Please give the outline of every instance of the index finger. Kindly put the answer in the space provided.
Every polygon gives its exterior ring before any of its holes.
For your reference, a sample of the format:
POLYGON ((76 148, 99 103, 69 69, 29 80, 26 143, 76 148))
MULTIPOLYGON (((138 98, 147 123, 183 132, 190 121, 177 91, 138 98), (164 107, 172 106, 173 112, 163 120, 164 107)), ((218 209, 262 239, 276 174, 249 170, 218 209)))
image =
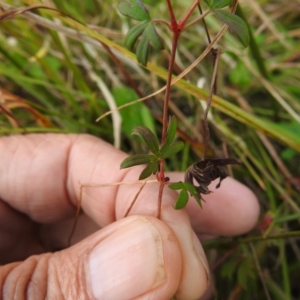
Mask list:
MULTIPOLYGON (((134 168, 124 171, 119 171, 119 164, 127 156, 110 145, 94 137, 85 135, 76 136, 72 135, 41 135, 16 136, 0 139, 0 151, 5 155, 1 156, 2 170, 8 175, 0 185, 0 197, 12 207, 24 213, 37 222, 48 223, 61 220, 73 212, 78 200, 80 183, 113 183, 117 181, 136 181, 141 168, 134 168)), ((175 211, 172 206, 176 197, 176 193, 166 188, 163 199, 161 219, 172 229, 173 234, 168 237, 170 240, 176 238, 180 248, 182 260, 181 277, 177 292, 180 298, 189 299, 194 299, 200 296, 207 287, 209 279, 209 271, 204 252, 191 227, 185 210, 175 211)), ((83 194, 82 203, 82 208, 94 221, 103 226, 123 217, 132 197, 136 195, 138 189, 135 184, 124 187, 111 186, 106 188, 86 188, 83 194)), ((145 215, 156 215, 158 185, 146 185, 131 213, 145 215)))
MULTIPOLYGON (((120 171, 118 163, 127 156, 123 153, 115 149, 110 145, 96 138, 86 135, 31 134, 33 135, 2 137, 0 141, 0 162, 2 177, 0 184, 0 198, 12 207, 38 222, 47 223, 58 221, 74 213, 74 208, 77 204, 80 184, 121 181, 126 171, 120 171)), ((101 208, 101 214, 105 220, 97 215, 98 224, 114 221, 114 193, 110 194, 100 190, 100 196, 106 198, 101 208)))
MULTIPOLYGON (((58 221, 72 215, 79 199, 80 188, 81 184, 110 184, 123 181, 135 182, 142 168, 138 167, 120 171, 120 163, 127 155, 105 142, 92 136, 85 135, 33 134, 32 135, 3 137, 0 140, 0 162, 2 177, 0 184, 0 198, 8 204, 38 222, 47 223, 58 221)), ((222 182, 222 186, 206 197, 207 201, 204 205, 204 209, 200 210, 195 201, 190 199, 187 209, 195 229, 199 233, 218 234, 227 235, 243 233, 250 229, 256 222, 259 212, 258 202, 255 196, 249 189, 229 177, 222 182)), ((102 227, 112 222, 117 218, 123 217, 131 201, 135 196, 140 186, 132 185, 125 188, 116 186, 83 189, 82 207, 91 218, 102 227)), ((152 185, 147 189, 155 201, 138 201, 134 210, 147 214, 156 215, 157 210, 156 193, 156 188, 152 185)), ((171 181, 183 180, 183 173, 176 173, 171 175, 171 181)), ((172 199, 170 205, 176 200, 172 199)))

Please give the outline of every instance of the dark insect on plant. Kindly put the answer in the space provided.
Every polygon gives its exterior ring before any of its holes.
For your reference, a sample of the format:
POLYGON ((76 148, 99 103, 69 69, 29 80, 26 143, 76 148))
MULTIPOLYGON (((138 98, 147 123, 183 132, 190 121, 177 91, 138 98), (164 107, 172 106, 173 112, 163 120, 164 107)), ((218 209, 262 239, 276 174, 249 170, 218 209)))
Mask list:
MULTIPOLYGON (((190 194, 195 199, 201 208, 201 198, 200 194, 210 194, 208 186, 215 178, 220 178, 219 187, 223 179, 227 177, 227 172, 221 167, 230 164, 238 164, 239 162, 235 159, 205 159, 210 137, 207 117, 212 101, 213 94, 216 94, 216 86, 217 68, 221 50, 212 48, 217 40, 210 39, 208 30, 204 19, 208 12, 214 13, 225 25, 224 30, 230 28, 244 44, 248 44, 249 36, 247 26, 243 20, 234 15, 238 2, 237 0, 205 0, 209 10, 204 15, 198 0, 193 1, 192 5, 179 22, 176 19, 172 7, 171 0, 166 1, 170 17, 170 22, 156 20, 152 19, 147 8, 141 0, 122 0, 118 6, 120 13, 133 19, 139 23, 135 25, 129 30, 125 38, 125 44, 132 51, 136 47, 136 55, 138 62, 145 66, 147 65, 150 44, 157 50, 161 50, 163 47, 162 39, 159 37, 155 28, 155 24, 160 22, 168 27, 172 33, 172 43, 165 94, 163 109, 162 124, 162 135, 160 144, 154 133, 146 127, 142 126, 138 126, 133 129, 133 134, 140 136, 147 146, 151 154, 134 154, 126 158, 121 164, 121 169, 139 165, 147 165, 138 178, 141 180, 148 178, 151 174, 155 174, 158 182, 160 182, 158 198, 158 210, 157 217, 160 218, 161 206, 164 186, 167 185, 170 189, 180 191, 174 209, 182 209, 188 202, 190 194), (214 66, 209 95, 207 102, 207 107, 204 114, 204 135, 205 135, 203 160, 191 166, 186 173, 186 178, 185 182, 177 182, 165 184, 170 180, 164 174, 165 159, 168 158, 183 149, 183 143, 179 141, 175 141, 177 122, 175 118, 172 118, 168 125, 169 116, 168 111, 174 64, 178 41, 181 33, 191 25, 195 20, 189 24, 185 24, 197 6, 201 15, 198 20, 202 20, 204 24, 214 62, 214 66), (223 8, 231 4, 230 12, 223 10, 223 8), (200 186, 194 186, 194 179, 200 186)), ((137 196, 126 213, 127 216, 137 196)))
POLYGON ((220 178, 219 182, 216 186, 216 188, 219 188, 223 179, 225 179, 228 175, 227 171, 222 167, 231 164, 241 164, 238 160, 234 158, 218 158, 214 159, 205 159, 194 164, 190 166, 187 170, 185 174, 185 181, 193 185, 194 185, 197 191, 199 195, 202 194, 208 194, 212 192, 208 189, 208 185, 215 179, 220 178), (195 180, 200 186, 195 186, 194 181, 195 180))
MULTIPOLYGON (((224 179, 229 175, 223 167, 227 165, 234 164, 241 164, 238 160, 234 158, 223 158, 207 159, 206 156, 207 151, 210 137, 210 133, 208 123, 208 114, 212 101, 213 94, 216 94, 217 90, 216 83, 217 71, 219 60, 222 51, 218 48, 216 49, 212 48, 211 51, 214 61, 214 66, 207 105, 206 109, 204 113, 204 133, 205 139, 204 156, 202 160, 192 165, 186 170, 185 177, 185 182, 192 184, 195 188, 197 192, 199 197, 201 197, 201 194, 210 194, 211 192, 208 188, 209 184, 214 180, 218 178, 220 179, 218 185, 217 183, 216 188, 219 188, 223 179, 224 179), (197 187, 194 183, 195 180, 199 185, 197 187)), ((203 20, 204 26, 206 30, 207 37, 209 42, 212 42, 208 32, 206 24, 204 18, 203 20)), ((201 14, 202 14, 202 10, 200 4, 197 5, 201 14)))

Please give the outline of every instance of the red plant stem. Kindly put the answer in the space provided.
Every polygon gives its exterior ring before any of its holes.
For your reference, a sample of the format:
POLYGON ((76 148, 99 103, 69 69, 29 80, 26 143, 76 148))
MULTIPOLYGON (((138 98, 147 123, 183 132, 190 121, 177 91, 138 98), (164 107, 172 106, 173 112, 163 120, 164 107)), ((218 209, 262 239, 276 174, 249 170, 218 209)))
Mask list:
POLYGON ((195 0, 191 7, 190 7, 188 11, 181 21, 178 23, 178 27, 182 30, 186 22, 196 7, 198 6, 199 0, 195 0))
MULTIPOLYGON (((175 59, 177 47, 178 40, 182 30, 186 22, 193 11, 198 4, 199 0, 195 0, 193 4, 188 11, 182 20, 178 24, 173 11, 172 5, 170 0, 166 0, 170 16, 171 29, 173 33, 172 46, 170 60, 168 68, 168 73, 166 87, 163 111, 162 132, 161 145, 165 142, 168 124, 168 111, 170 92, 172 78, 175 59)), ((158 179, 160 183, 158 199, 158 212, 157 216, 160 220, 161 212, 161 207, 163 190, 165 185, 164 164, 164 159, 160 159, 159 166, 160 166, 159 170, 159 177, 158 179)))
MULTIPOLYGON (((160 182, 159 188, 158 201, 158 205, 157 218, 160 219, 161 217, 161 208, 162 200, 163 190, 165 185, 164 181, 159 180, 160 182)), ((161 177, 161 174, 160 175, 161 177)))
POLYGON ((173 30, 176 28, 177 28, 177 23, 174 13, 171 2, 170 0, 166 0, 170 16, 171 26, 173 30))
MULTIPOLYGON (((170 90, 175 58, 177 47, 178 40, 182 30, 186 22, 194 10, 197 6, 200 0, 195 0, 193 4, 188 11, 182 20, 178 23, 177 23, 170 0, 166 0, 170 16, 171 24, 171 28, 173 32, 172 47, 170 60, 168 70, 168 75, 167 79, 165 95, 163 111, 163 123, 162 136, 161 143, 163 144, 165 140, 166 136, 168 121, 168 110, 170 90)), ((160 170, 163 176, 163 164, 162 162, 160 170)), ((163 179, 163 177, 160 178, 163 179)))
MULTIPOLYGON (((173 34, 172 47, 170 60, 168 70, 167 82, 166 87, 164 103, 163 112, 163 120, 162 124, 163 124, 162 132, 161 145, 165 142, 167 130, 168 122, 168 109, 170 93, 172 77, 172 73, 174 65, 177 46, 178 38, 179 40, 180 31, 174 31, 173 34)), ((165 182, 164 177, 165 179, 164 172, 164 159, 160 159, 160 174, 159 178, 160 184, 158 199, 158 218, 160 218, 161 208, 163 190, 164 188, 165 182)))
POLYGON ((162 144, 165 142, 167 130, 168 120, 168 109, 170 93, 172 77, 172 73, 174 65, 175 58, 177 46, 178 38, 179 38, 179 34, 178 32, 174 32, 173 34, 172 47, 169 65, 168 69, 168 73, 166 86, 164 103, 163 112, 163 125, 161 142, 162 144))

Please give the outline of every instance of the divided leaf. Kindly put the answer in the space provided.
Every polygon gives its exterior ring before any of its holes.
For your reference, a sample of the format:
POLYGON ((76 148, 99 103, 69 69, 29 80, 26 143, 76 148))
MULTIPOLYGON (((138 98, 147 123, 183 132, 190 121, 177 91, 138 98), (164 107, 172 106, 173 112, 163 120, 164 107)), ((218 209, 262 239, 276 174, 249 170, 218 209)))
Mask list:
POLYGON ((194 185, 191 184, 187 182, 184 182, 184 185, 187 190, 194 198, 201 208, 202 208, 201 198, 198 193, 194 185))
MULTIPOLYGON (((150 44, 157 50, 162 50, 163 48, 163 44, 153 24, 152 23, 147 21, 145 28, 143 25, 144 30, 143 31, 140 35, 142 34, 141 40, 138 43, 137 49, 136 50, 136 54, 138 62, 145 66, 147 64, 150 45, 150 44)), ((135 40, 136 42, 137 40, 138 36, 135 40)))
POLYGON ((149 47, 150 47, 149 43, 148 38, 145 32, 144 32, 141 39, 138 44, 136 50, 136 54, 138 62, 145 66, 147 63, 149 51, 149 47))
POLYGON ((163 44, 153 24, 151 23, 150 22, 145 30, 145 34, 147 35, 148 40, 151 44, 156 50, 162 50, 163 48, 163 44))
POLYGON ((118 8, 121 14, 142 22, 141 24, 137 24, 129 30, 125 38, 125 44, 128 49, 132 51, 135 44, 137 43, 136 54, 138 62, 145 66, 147 64, 149 52, 150 44, 157 50, 163 50, 163 44, 154 26, 151 22, 151 19, 148 11, 146 7, 141 0, 127 0, 119 3, 118 8), (138 42, 139 36, 141 38, 138 42))
POLYGON ((202 209, 201 199, 195 187, 191 184, 186 182, 183 182, 179 181, 181 182, 176 182, 169 185, 169 188, 173 190, 181 190, 179 194, 178 198, 174 207, 176 209, 181 209, 186 206, 186 205, 188 202, 188 193, 195 198, 196 201, 202 209), (187 196, 187 200, 186 198, 187 196))
POLYGON ((139 37, 144 31, 147 26, 148 26, 148 22, 146 21, 136 25, 129 30, 125 38, 125 44, 128 49, 132 51, 133 47, 139 37))
POLYGON ((147 154, 135 154, 133 155, 132 155, 123 160, 120 166, 120 169, 122 169, 138 165, 147 164, 148 164, 151 162, 158 159, 153 155, 147 154))
POLYGON ((141 137, 148 147, 153 154, 158 157, 159 155, 159 143, 156 137, 152 132, 151 130, 144 126, 136 126, 132 131, 132 135, 137 135, 141 137))
POLYGON ((151 161, 153 162, 149 163, 146 167, 141 173, 139 177, 139 180, 142 180, 148 178, 151 174, 155 174, 158 170, 158 161, 151 161))
POLYGON ((167 147, 162 147, 161 152, 161 154, 160 152, 162 158, 167 158, 177 153, 183 149, 184 147, 184 143, 181 141, 177 141, 179 142, 176 142, 167 147))
POLYGON ((175 117, 173 116, 171 119, 170 123, 167 130, 166 139, 161 149, 162 151, 163 149, 163 148, 170 145, 174 140, 176 133, 177 125, 177 121, 175 117))
POLYGON ((180 192, 176 202, 174 206, 175 209, 181 209, 185 207, 188 202, 188 194, 186 190, 184 189, 183 188, 180 192))
POLYGON ((141 0, 126 0, 128 1, 123 1, 119 3, 118 8, 121 14, 122 14, 129 17, 139 21, 150 21, 150 16, 148 11, 146 7, 141 0))
POLYGON ((161 147, 160 153, 162 158, 167 158, 175 154, 180 151, 184 148, 184 143, 182 142, 177 142, 173 143, 173 142, 175 138, 177 126, 177 122, 175 117, 172 117, 172 118, 169 125, 167 130, 166 139, 164 143, 161 147))
POLYGON ((247 47, 249 43, 250 40, 249 29, 245 21, 236 15, 235 15, 223 10, 213 10, 213 11, 217 17, 218 18, 226 24, 230 29, 237 37, 244 46, 247 47))
POLYGON ((184 186, 183 182, 179 181, 181 182, 176 182, 169 185, 168 186, 170 189, 175 190, 183 189, 184 187, 184 186))

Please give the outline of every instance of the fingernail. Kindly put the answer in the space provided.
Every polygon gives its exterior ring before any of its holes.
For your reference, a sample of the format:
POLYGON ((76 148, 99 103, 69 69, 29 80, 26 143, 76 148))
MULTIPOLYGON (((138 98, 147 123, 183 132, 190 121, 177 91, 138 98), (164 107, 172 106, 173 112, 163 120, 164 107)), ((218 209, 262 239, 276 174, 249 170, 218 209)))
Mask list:
POLYGON ((210 279, 210 271, 209 266, 207 261, 206 256, 199 240, 196 234, 193 231, 193 243, 194 249, 197 255, 202 263, 203 266, 206 272, 207 278, 207 283, 209 283, 210 279))
POLYGON ((100 242, 92 251, 88 260, 91 286, 93 295, 96 299, 105 299, 109 300, 120 299, 132 299, 154 288, 162 283, 165 278, 164 261, 161 235, 151 222, 145 218, 139 217, 126 224, 100 242))

